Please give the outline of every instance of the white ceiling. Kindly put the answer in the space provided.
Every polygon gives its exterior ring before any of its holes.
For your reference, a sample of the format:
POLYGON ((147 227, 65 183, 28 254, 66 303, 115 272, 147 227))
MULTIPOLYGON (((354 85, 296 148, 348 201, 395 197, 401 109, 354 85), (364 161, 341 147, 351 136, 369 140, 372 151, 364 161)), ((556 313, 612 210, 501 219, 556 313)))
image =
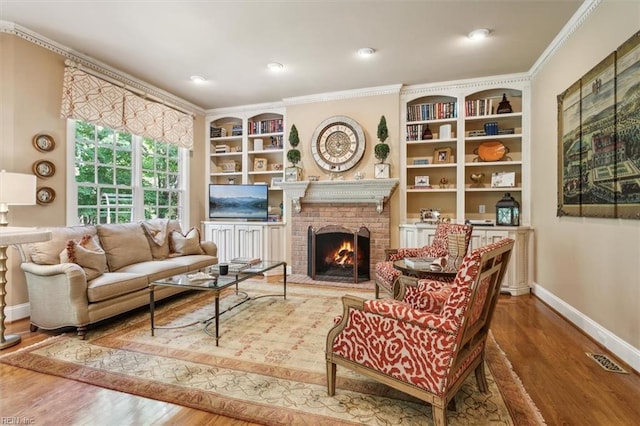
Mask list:
POLYGON ((395 84, 421 84, 528 71, 584 1, 578 0, 284 0, 277 1, 257 0, 128 0, 50 0, 46 1, 0 0, 0 19, 17 24, 206 109, 279 101, 286 98, 395 84), (474 28, 490 28, 492 37, 482 42, 473 42, 465 36, 474 28), (364 61, 355 54, 360 47, 373 47, 378 53, 364 61), (273 75, 265 65, 273 61, 284 63, 284 71, 273 75), (197 86, 189 80, 190 75, 202 75, 210 81, 197 86))

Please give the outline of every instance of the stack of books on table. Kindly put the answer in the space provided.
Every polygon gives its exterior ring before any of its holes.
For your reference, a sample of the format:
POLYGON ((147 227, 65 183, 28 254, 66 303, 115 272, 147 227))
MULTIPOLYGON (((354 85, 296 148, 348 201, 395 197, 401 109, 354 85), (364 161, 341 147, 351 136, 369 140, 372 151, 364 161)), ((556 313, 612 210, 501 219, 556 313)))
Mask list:
POLYGON ((436 258, 430 257, 409 257, 404 259, 404 261, 407 266, 414 269, 429 269, 432 263, 436 258))
POLYGON ((242 264, 249 265, 249 266, 257 264, 261 262, 261 259, 257 258, 239 257, 235 258, 231 258, 230 263, 235 264, 242 264))

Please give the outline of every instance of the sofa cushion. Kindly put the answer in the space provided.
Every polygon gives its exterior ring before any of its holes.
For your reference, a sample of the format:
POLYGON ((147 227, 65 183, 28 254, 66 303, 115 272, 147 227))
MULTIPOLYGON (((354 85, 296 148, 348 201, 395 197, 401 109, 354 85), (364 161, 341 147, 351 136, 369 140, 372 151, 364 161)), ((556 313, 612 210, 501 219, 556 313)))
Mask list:
POLYGON ((143 229, 139 223, 128 223, 126 224, 118 224, 98 225, 97 230, 100 242, 106 254, 109 271, 114 272, 125 266, 141 262, 152 260, 151 250, 144 233, 143 229))
POLYGON ((167 259, 165 260, 154 260, 128 265, 120 269, 118 272, 123 272, 144 275, 147 277, 149 282, 152 282, 161 279, 188 272, 188 268, 184 265, 178 262, 174 262, 174 259, 167 259))
POLYGON ((171 258, 171 263, 178 264, 185 268, 185 270, 189 272, 198 270, 205 267, 214 265, 218 263, 218 258, 214 256, 208 255, 191 255, 187 256, 183 256, 171 258))
POLYGON ((85 272, 87 281, 89 281, 103 274, 107 268, 106 255, 104 251, 99 245, 94 236, 88 235, 84 235, 79 241, 73 240, 69 240, 66 247, 60 254, 60 263, 75 263, 82 267, 85 272))
POLYGON ((146 288, 149 282, 147 276, 140 274, 116 272, 108 272, 88 282, 87 295, 89 303, 99 302, 123 295, 146 288))
POLYGON ((171 253, 182 256, 191 255, 204 254, 204 250, 200 247, 200 234, 198 229, 194 227, 189 230, 186 234, 176 231, 172 231, 170 234, 170 241, 171 253))
POLYGON ((53 237, 47 242, 30 243, 26 245, 27 251, 30 258, 33 263, 45 265, 52 265, 60 263, 60 253, 66 247, 68 240, 80 240, 83 235, 87 235, 96 236, 96 226, 77 226, 73 227, 65 227, 43 228, 49 230, 53 237))
POLYGON ((141 225, 144 231, 150 247, 153 259, 166 259, 169 255, 170 251, 169 244, 169 235, 173 230, 181 232, 181 228, 180 224, 177 220, 161 219, 150 219, 152 220, 142 221, 141 225))

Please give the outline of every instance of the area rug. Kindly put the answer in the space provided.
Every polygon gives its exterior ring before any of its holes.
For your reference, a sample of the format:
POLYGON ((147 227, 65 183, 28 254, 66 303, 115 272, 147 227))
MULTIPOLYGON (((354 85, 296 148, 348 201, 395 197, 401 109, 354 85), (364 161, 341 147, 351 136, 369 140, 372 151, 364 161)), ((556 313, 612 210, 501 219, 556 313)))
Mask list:
POLYGON ((299 274, 291 274, 287 276, 287 282, 291 283, 313 285, 318 285, 326 287, 337 287, 349 289, 368 289, 374 292, 375 284, 373 280, 362 281, 357 283, 341 282, 337 281, 315 280, 307 275, 299 274))
MULTIPOLYGON (((189 327, 158 329, 151 338, 148 313, 141 312, 89 331, 87 341, 72 335, 61 335, 0 358, 0 362, 103 387, 198 409, 246 421, 269 425, 312 424, 422 425, 433 424, 429 405, 339 366, 336 396, 327 396, 324 353, 327 332, 333 325, 333 318, 342 312, 340 297, 346 293, 343 289, 289 285, 286 298, 265 295, 281 293, 282 285, 255 281, 243 283, 243 287, 254 299, 222 315, 219 346, 215 347, 215 340, 203 332, 201 320, 211 316, 213 298, 204 291, 162 304, 157 310, 156 325, 170 328, 196 322, 189 327)), ((505 362, 504 356, 492 338, 487 347, 489 393, 479 393, 472 374, 456 397, 456 411, 448 411, 449 425, 511 425, 542 424, 541 418, 505 362)), ((223 307, 238 300, 238 295, 230 293, 221 300, 223 307)), ((350 294, 359 295, 354 289, 350 294)))

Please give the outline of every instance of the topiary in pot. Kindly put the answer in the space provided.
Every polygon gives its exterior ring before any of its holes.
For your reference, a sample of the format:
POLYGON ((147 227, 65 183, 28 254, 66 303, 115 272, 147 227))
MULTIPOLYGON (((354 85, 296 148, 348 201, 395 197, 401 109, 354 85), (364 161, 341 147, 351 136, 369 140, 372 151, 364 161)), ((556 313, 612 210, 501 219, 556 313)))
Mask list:
POLYGON ((293 124, 289 136, 289 143, 294 148, 287 152, 287 158, 294 166, 301 160, 301 155, 300 151, 296 148, 300 142, 298 132, 295 124, 293 124))
POLYGON ((287 167, 285 170, 285 181, 298 181, 302 179, 302 169, 296 165, 301 159, 301 152, 296 148, 300 141, 297 129, 293 124, 289 134, 289 142, 292 147, 294 147, 287 152, 287 157, 288 161, 292 163, 294 167, 287 167))
POLYGON ((377 159, 382 163, 386 160, 390 152, 390 147, 385 142, 388 137, 388 130, 385 115, 381 116, 377 131, 377 136, 380 142, 374 146, 374 154, 377 159))

